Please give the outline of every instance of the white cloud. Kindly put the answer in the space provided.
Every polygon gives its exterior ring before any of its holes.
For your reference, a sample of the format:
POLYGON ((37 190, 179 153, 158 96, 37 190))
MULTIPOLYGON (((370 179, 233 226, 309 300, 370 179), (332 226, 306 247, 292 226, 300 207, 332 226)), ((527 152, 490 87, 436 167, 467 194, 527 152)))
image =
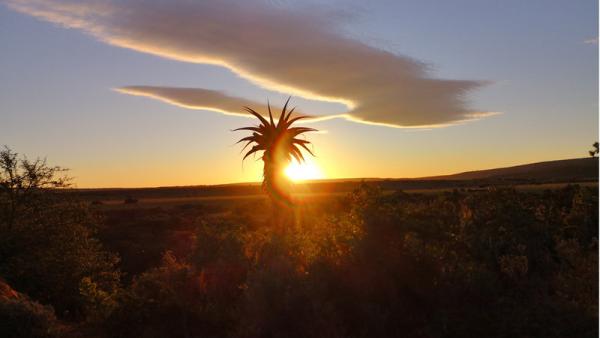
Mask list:
MULTIPOLYGON (((441 126, 491 115, 468 108, 464 95, 484 84, 477 81, 436 79, 431 77, 424 64, 411 58, 380 50, 344 36, 338 32, 334 18, 345 19, 345 15, 331 16, 331 11, 295 11, 263 2, 237 1, 119 1, 97 0, 82 1, 68 0, 8 0, 9 6, 18 11, 71 28, 80 29, 110 44, 182 61, 221 65, 264 87, 303 97, 345 103, 350 111, 343 116, 357 122, 404 127, 441 126)), ((177 88, 155 88, 144 94, 168 102, 190 107, 202 107, 213 106, 214 110, 231 112, 240 99, 230 97, 224 102, 218 102, 204 90, 198 88, 198 96, 192 97, 187 93, 184 100, 177 88)), ((142 87, 129 87, 129 93, 138 88, 136 95, 143 95, 142 87)))
MULTIPOLYGON (((154 99, 183 108, 197 110, 208 110, 222 113, 228 115, 248 117, 254 117, 243 108, 248 106, 265 117, 269 117, 266 107, 270 106, 274 120, 277 120, 281 113, 282 109, 281 105, 264 102, 260 102, 232 96, 226 94, 220 91, 196 88, 183 88, 148 86, 128 86, 113 89, 116 91, 128 95, 147 97, 154 99)), ((307 123, 328 120, 336 118, 349 118, 347 114, 325 115, 318 116, 305 113, 294 105, 291 99, 286 111, 293 109, 292 117, 299 116, 306 116, 297 123, 307 123)))
MULTIPOLYGON (((196 88, 182 88, 147 86, 128 86, 114 89, 119 92, 130 95, 147 97, 159 100, 174 105, 189 109, 208 110, 219 112, 229 115, 252 117, 252 115, 242 108, 249 107, 268 117, 266 110, 257 108, 266 106, 267 102, 258 102, 242 98, 230 96, 220 91, 196 88)), ((271 105, 271 109, 273 113, 273 117, 277 118, 282 108, 278 105, 271 105)), ((293 114, 300 113, 301 112, 295 110, 293 114)))

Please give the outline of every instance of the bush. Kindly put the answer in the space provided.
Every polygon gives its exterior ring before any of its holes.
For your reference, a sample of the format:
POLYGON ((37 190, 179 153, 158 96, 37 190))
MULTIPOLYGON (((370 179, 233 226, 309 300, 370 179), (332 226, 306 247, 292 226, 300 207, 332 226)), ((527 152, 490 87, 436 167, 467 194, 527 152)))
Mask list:
POLYGON ((162 265, 142 274, 134 279, 130 288, 124 291, 120 299, 121 305, 110 318, 108 325, 112 336, 137 337, 154 337, 177 336, 181 337, 189 335, 189 318, 193 311, 193 303, 199 295, 193 269, 188 265, 179 263, 171 253, 167 252, 164 256, 162 265))
POLYGON ((516 336, 560 337, 574 335, 582 337, 597 337, 597 281, 597 196, 590 190, 574 186, 543 194, 520 192, 508 188, 467 194, 457 192, 434 195, 397 194, 385 195, 374 186, 364 185, 346 198, 346 211, 327 218, 327 231, 321 230, 317 220, 291 233, 283 242, 266 244, 274 249, 249 273, 240 330, 242 336, 281 336, 296 337, 322 335, 337 337, 407 336, 411 337, 516 336), (310 235, 318 229, 319 236, 310 235))
POLYGON ((18 293, 11 289, 7 284, 0 280, 0 287, 2 294, 0 294, 0 336, 5 337, 61 337, 66 331, 64 326, 59 323, 55 316, 53 309, 48 306, 44 306, 31 300, 26 296, 18 293))
POLYGON ((40 302, 52 305, 59 315, 71 318, 81 318, 87 315, 85 309, 88 302, 80 292, 80 284, 85 278, 109 294, 114 293, 119 286, 120 273, 116 268, 118 257, 103 250, 101 243, 94 236, 99 218, 84 204, 78 201, 69 193, 64 191, 67 185, 68 180, 59 176, 63 169, 47 166, 45 162, 38 160, 31 162, 26 159, 19 160, 17 155, 6 149, 0 153, 0 212, 4 217, 0 218, 0 273, 11 285, 40 302))

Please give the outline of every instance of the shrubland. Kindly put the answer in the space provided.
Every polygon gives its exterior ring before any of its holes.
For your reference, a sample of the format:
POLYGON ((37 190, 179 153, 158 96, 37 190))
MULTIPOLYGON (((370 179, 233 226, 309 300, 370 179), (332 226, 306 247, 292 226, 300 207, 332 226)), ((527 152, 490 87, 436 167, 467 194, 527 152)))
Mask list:
POLYGON ((35 193, 12 209, 11 191, 3 190, 2 199, 3 216, 0 238, 0 275, 14 291, 26 294, 28 305, 14 305, 15 301, 0 297, 0 318, 10 318, 11 325, 0 326, 2 336, 27 336, 16 318, 33 318, 41 324, 32 325, 28 336, 39 336, 39 327, 49 334, 67 326, 71 335, 126 337, 389 337, 463 337, 467 336, 594 337, 598 335, 598 189, 573 185, 541 192, 527 192, 512 188, 497 188, 473 192, 458 191, 423 194, 381 191, 376 184, 363 183, 344 198, 335 197, 299 206, 277 220, 265 199, 146 208, 131 206, 121 209, 99 204, 89 205, 61 193, 57 186, 35 188, 35 193))

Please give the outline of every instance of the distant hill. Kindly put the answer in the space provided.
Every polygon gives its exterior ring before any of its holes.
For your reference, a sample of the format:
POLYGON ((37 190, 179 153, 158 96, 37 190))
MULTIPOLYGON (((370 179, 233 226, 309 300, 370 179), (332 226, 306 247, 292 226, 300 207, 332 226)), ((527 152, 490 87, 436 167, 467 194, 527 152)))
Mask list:
POLYGON ((536 163, 508 167, 484 170, 470 171, 456 174, 421 178, 421 179, 440 180, 470 180, 493 179, 501 180, 514 179, 553 181, 578 181, 597 180, 599 167, 598 164, 598 158, 585 158, 551 161, 540 162, 536 163))
POLYGON ((482 188, 490 186, 499 186, 552 183, 573 183, 598 182, 598 158, 589 158, 549 161, 509 167, 466 172, 451 175, 417 178, 408 178, 400 179, 388 178, 348 179, 344 180, 316 181, 306 184, 306 190, 315 191, 350 191, 361 181, 378 183, 384 190, 417 190, 463 188, 482 188))

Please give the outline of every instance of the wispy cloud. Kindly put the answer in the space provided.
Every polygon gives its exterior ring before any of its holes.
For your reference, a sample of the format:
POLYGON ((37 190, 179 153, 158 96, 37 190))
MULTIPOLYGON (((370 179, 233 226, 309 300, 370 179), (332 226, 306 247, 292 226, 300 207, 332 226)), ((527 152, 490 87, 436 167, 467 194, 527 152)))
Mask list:
MULTIPOLYGON (((9 6, 18 11, 71 28, 80 29, 110 44, 182 61, 221 65, 254 82, 267 88, 308 98, 345 103, 349 110, 345 117, 357 122, 406 127, 439 126, 480 118, 491 114, 468 108, 464 95, 484 84, 478 81, 437 79, 431 77, 426 65, 409 57, 390 53, 349 38, 340 33, 335 20, 347 19, 345 15, 331 16, 329 12, 294 10, 261 2, 239 1, 118 1, 96 0, 85 1, 65 0, 8 0, 9 6)), ((196 97, 186 94, 184 101, 178 88, 165 88, 142 92, 141 87, 129 87, 121 90, 130 93, 137 88, 136 94, 149 96, 180 105, 191 107, 211 107, 223 112, 236 113, 232 106, 243 100, 228 96, 226 102, 217 107, 217 97, 199 88, 196 97)))
POLYGON ((585 45, 586 44, 590 44, 597 45, 598 43, 598 37, 594 37, 596 38, 592 38, 584 40, 585 45))
MULTIPOLYGON (((131 95, 147 97, 159 100, 174 105, 189 109, 208 110, 219 112, 229 115, 242 116, 253 116, 245 111, 242 107, 250 107, 265 115, 267 113, 261 109, 257 109, 257 107, 263 107, 268 102, 258 102, 242 98, 230 96, 220 91, 196 88, 181 88, 148 86, 128 86, 114 89, 118 92, 131 95)), ((277 105, 271 105, 275 118, 283 108, 277 105)), ((294 110, 295 114, 301 112, 294 110)))
MULTIPOLYGON (((154 99, 183 108, 197 110, 206 110, 218 112, 228 115, 248 117, 254 117, 243 108, 250 107, 262 115, 268 118, 268 111, 262 108, 269 104, 275 120, 279 117, 283 107, 277 104, 272 104, 268 102, 259 102, 238 97, 228 95, 220 91, 197 88, 182 88, 150 86, 128 86, 126 87, 114 88, 115 91, 129 95, 146 97, 154 99)), ((294 106, 291 100, 286 111, 293 109, 292 116, 302 116, 306 117, 297 123, 315 122, 339 118, 348 118, 347 114, 325 115, 318 116, 308 114, 299 109, 294 106)))

